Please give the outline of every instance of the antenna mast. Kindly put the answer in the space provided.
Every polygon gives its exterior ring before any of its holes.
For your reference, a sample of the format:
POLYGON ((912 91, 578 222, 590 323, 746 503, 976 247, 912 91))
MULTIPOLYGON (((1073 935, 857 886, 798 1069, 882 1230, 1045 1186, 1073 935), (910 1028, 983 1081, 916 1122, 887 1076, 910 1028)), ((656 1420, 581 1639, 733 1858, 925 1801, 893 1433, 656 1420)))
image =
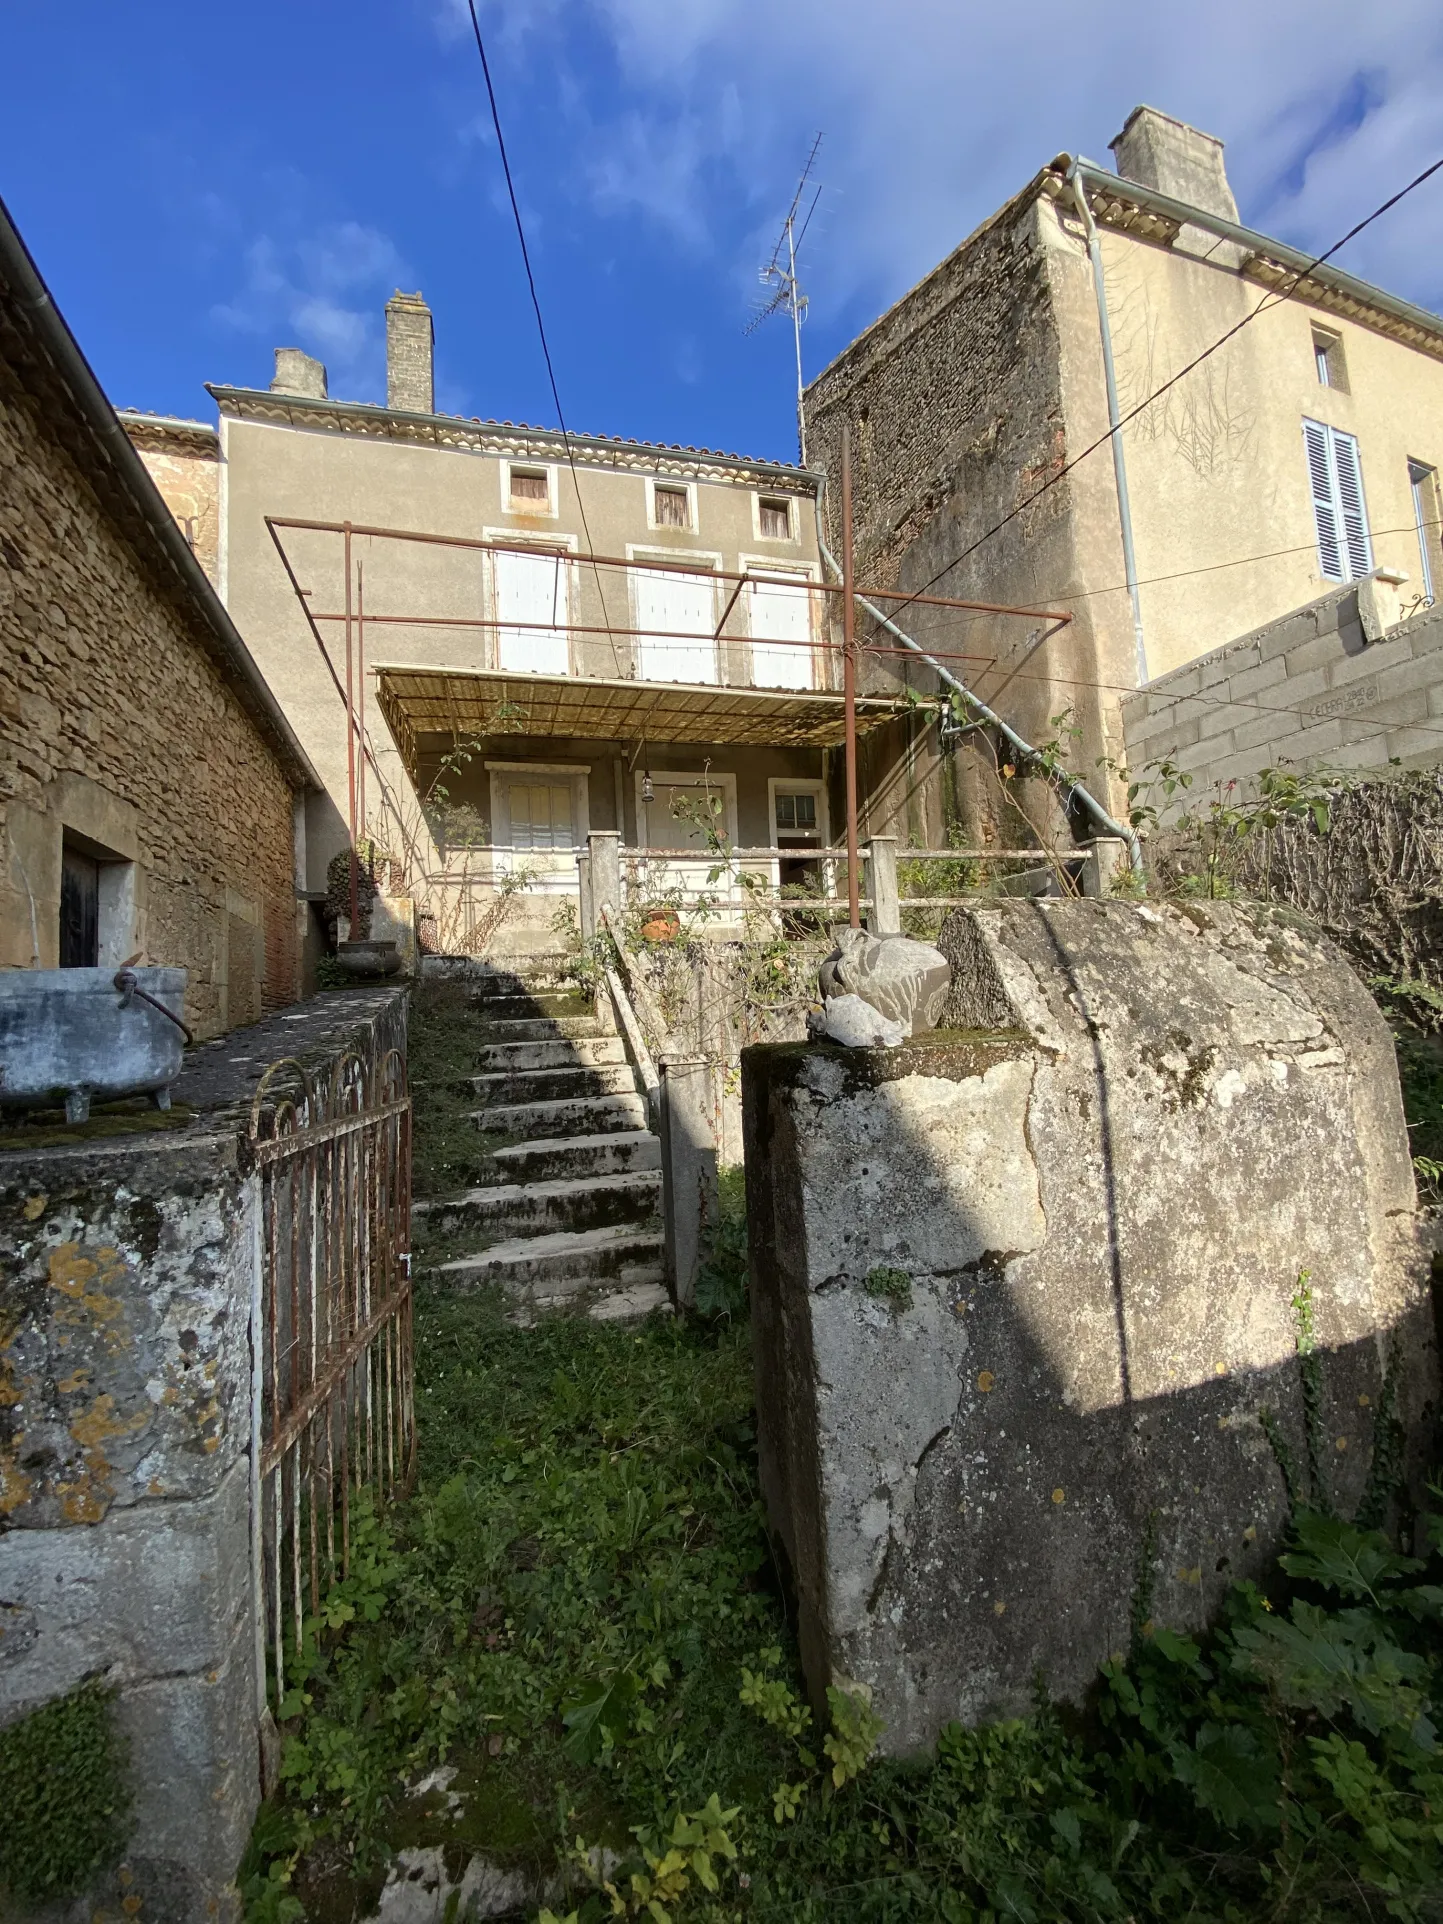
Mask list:
POLYGON ((821 187, 817 187, 806 214, 798 229, 798 216, 823 137, 820 131, 816 136, 770 260, 760 273, 762 285, 772 290, 771 297, 754 317, 744 332, 750 334, 778 310, 790 313, 793 323, 796 363, 798 440, 800 461, 804 467, 807 459, 801 336, 801 327, 809 304, 799 285, 797 275, 797 253, 820 197, 821 187))

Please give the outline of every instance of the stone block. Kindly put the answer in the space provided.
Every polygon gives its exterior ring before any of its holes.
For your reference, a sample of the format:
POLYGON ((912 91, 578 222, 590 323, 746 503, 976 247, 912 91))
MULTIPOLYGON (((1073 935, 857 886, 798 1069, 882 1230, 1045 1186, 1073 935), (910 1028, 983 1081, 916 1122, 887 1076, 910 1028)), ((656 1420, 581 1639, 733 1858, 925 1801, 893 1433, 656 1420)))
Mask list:
POLYGON ((1285 660, 1274 658, 1267 661, 1255 664, 1231 675, 1226 682, 1226 694, 1231 701, 1242 701, 1255 699, 1259 691, 1273 687, 1287 679, 1287 666, 1285 660))
POLYGON ((1370 998, 1332 947, 1267 908, 1045 901, 953 912, 940 939, 955 974, 944 1029, 884 1052, 773 1044, 744 1052, 743 1077, 761 1476, 772 1535, 796 1596, 804 1664, 814 1703, 835 1682, 869 1687, 890 1755, 925 1751, 944 1723, 1024 1714, 1039 1666, 1054 1694, 1080 1699, 1101 1661, 1125 1647, 1140 1570, 1153 1586, 1153 1619, 1181 1630, 1202 1627, 1233 1580, 1262 1574, 1286 1527, 1287 1495, 1261 1419, 1269 1409, 1301 1458, 1302 1406, 1292 1302, 1301 1269, 1310 1270, 1336 1500, 1346 1511, 1361 1491, 1384 1371, 1392 1370, 1417 1494, 1437 1398, 1437 1361, 1408 1147, 1389 1033, 1370 998))

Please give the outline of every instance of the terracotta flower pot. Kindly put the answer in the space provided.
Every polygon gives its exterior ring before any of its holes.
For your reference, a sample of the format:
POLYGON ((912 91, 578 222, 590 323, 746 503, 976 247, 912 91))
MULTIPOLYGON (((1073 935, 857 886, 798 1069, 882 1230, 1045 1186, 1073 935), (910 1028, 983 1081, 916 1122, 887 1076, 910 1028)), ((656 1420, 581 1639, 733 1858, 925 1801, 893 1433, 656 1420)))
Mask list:
POLYGON ((676 911, 668 906, 654 905, 643 911, 641 934, 645 941, 657 943, 673 942, 678 939, 680 932, 680 922, 676 911))

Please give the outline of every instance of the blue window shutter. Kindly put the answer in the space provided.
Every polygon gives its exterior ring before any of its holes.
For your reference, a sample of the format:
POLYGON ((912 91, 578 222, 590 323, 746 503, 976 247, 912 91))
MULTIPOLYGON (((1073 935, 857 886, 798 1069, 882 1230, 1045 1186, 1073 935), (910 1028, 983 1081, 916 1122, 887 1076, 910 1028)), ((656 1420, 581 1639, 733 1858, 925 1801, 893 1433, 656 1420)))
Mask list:
POLYGON ((1347 579, 1340 536, 1339 517, 1335 502, 1330 430, 1322 424, 1305 419, 1303 425, 1321 569, 1324 578, 1339 581, 1347 579))
POLYGON ((1330 432, 1342 528, 1351 579, 1359 579, 1372 573, 1373 564, 1356 438, 1333 428, 1330 432))

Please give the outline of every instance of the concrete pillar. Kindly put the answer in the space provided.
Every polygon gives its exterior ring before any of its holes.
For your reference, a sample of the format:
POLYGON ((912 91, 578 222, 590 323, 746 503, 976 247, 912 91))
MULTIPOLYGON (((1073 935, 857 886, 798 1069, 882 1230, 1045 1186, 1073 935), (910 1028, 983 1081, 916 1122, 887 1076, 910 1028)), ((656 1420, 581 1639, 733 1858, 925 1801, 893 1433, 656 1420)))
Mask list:
POLYGON ((589 851, 577 854, 579 894, 579 920, 580 932, 584 940, 593 937, 598 929, 592 890, 591 857, 589 851))
POLYGON ((868 891, 872 905, 868 912, 868 928, 875 937, 900 933, 901 926, 896 861, 897 839, 891 836, 874 836, 867 842, 868 866, 868 891))
POLYGON ((669 1290, 680 1308, 695 1302, 697 1270, 702 1256, 706 1230, 716 1219, 718 1204, 718 1161, 713 1128, 713 1066, 704 1058, 670 1058, 660 1064, 665 1276, 669 1290))
POLYGON ((599 926, 602 907, 610 907, 614 914, 619 915, 623 907, 620 856, 620 836, 618 831, 592 830, 588 837, 590 856, 590 887, 595 921, 599 926))
POLYGON ((1112 893, 1114 879, 1129 860, 1127 845, 1120 837, 1099 837, 1084 845, 1085 860, 1081 878, 1082 894, 1087 897, 1104 898, 1112 893))

